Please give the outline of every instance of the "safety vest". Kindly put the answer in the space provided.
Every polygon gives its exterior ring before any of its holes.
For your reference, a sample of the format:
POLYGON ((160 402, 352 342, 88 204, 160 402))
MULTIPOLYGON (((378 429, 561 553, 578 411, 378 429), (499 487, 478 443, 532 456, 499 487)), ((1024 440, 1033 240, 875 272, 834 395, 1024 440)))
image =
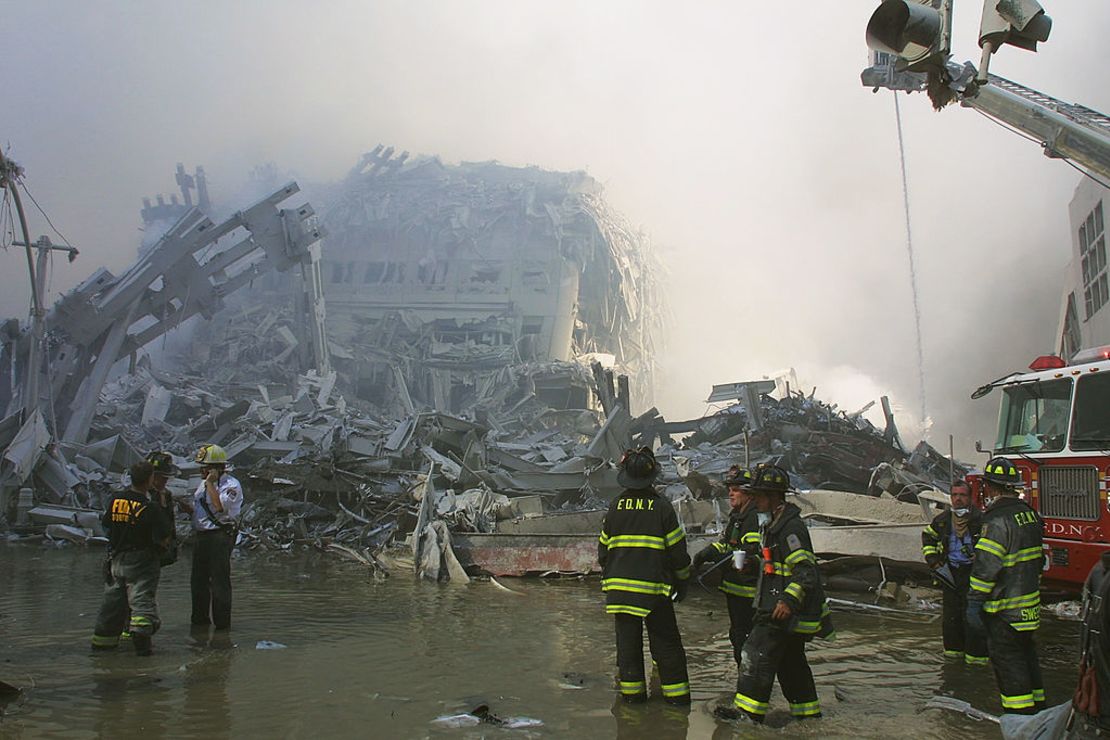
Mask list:
POLYGON ((614 614, 622 613, 646 618, 662 597, 669 597, 676 582, 690 578, 690 561, 684 531, 670 502, 652 488, 635 490, 626 490, 612 502, 604 518, 598 546, 598 561, 602 568, 602 588, 606 595, 606 612, 614 614))
POLYGON ((1023 501, 1015 496, 1001 496, 990 505, 983 516, 981 535, 975 547, 975 555, 970 580, 968 599, 982 601, 984 612, 999 617, 1017 631, 1034 631, 1040 625, 1040 579, 1043 562, 1043 519, 1023 501))

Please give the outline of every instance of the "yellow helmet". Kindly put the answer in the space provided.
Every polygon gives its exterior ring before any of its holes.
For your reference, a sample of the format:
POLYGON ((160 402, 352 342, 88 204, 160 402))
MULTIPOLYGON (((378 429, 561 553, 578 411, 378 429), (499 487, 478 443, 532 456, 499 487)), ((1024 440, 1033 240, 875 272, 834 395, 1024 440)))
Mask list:
POLYGON ((197 452, 194 458, 195 462, 202 465, 227 465, 227 453, 223 448, 215 444, 203 444, 197 452))

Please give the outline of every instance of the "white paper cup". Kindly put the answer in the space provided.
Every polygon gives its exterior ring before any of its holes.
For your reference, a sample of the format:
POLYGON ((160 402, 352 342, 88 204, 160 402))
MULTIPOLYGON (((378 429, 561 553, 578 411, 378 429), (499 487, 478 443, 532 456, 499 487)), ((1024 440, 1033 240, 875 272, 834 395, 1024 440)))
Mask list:
POLYGON ((746 552, 742 550, 737 550, 732 553, 733 567, 738 570, 742 569, 744 565, 746 554, 746 552))

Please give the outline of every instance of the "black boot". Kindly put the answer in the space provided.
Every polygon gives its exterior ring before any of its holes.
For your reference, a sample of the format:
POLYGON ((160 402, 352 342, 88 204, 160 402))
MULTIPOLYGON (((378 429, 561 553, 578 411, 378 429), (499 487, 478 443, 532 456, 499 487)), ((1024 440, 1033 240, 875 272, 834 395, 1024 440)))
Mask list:
POLYGON ((132 640, 135 650, 136 656, 150 656, 152 653, 152 639, 150 635, 136 633, 132 633, 132 640))

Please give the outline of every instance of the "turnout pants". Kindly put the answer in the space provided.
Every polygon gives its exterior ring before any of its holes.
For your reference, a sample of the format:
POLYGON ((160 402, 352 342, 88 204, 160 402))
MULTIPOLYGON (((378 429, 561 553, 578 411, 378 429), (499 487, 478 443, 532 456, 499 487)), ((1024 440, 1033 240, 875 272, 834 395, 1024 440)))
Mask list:
POLYGON ((672 602, 669 598, 661 597, 647 617, 642 618, 627 614, 618 613, 614 615, 620 688, 622 696, 628 700, 641 700, 647 697, 643 648, 643 628, 646 624, 651 655, 658 666, 662 690, 665 700, 671 703, 689 703, 690 690, 688 677, 686 656, 679 631, 672 602))
POLYGON ((230 628, 232 601, 232 595, 230 575, 230 557, 233 544, 231 534, 223 530, 196 532, 191 571, 191 623, 195 625, 214 624, 217 629, 230 628))
POLYGON ((726 594, 726 600, 730 622, 729 638, 732 646, 735 661, 739 670, 742 660, 742 649, 752 628, 754 614, 753 599, 749 597, 743 597, 726 594))
POLYGON ((743 648, 743 661, 734 702, 735 707, 743 711, 755 721, 762 722, 767 712, 774 681, 777 676, 783 694, 789 702, 792 716, 799 719, 822 716, 812 672, 805 655, 805 637, 787 631, 767 621, 757 620, 743 648))
POLYGON ((1034 638, 1034 632, 1019 632, 997 616, 984 615, 988 635, 990 656, 999 689, 1003 711, 1007 713, 1033 714, 1045 707, 1045 693, 1034 638))
POLYGON ((133 635, 152 636, 160 626, 156 601, 156 592, 160 576, 159 555, 152 550, 125 551, 112 556, 110 564, 111 582, 105 585, 101 605, 96 622, 92 644, 94 648, 108 648, 117 646, 122 632, 127 628, 133 635))
POLYGON ((983 665, 988 664, 987 635, 969 626, 966 622, 967 597, 971 567, 950 568, 957 589, 943 588, 942 632, 945 657, 962 658, 969 665, 983 665))

